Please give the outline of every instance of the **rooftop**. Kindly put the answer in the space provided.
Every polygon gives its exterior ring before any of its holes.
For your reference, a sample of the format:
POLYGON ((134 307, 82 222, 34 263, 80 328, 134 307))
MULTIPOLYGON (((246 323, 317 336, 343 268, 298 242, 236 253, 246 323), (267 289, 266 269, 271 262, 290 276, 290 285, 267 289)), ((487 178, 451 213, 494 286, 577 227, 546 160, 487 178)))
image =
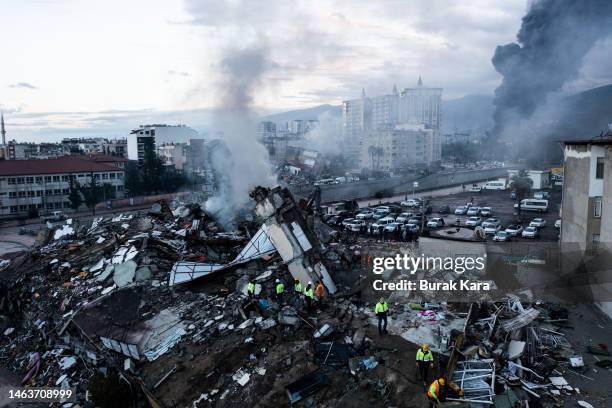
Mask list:
POLYGON ((37 175, 42 174, 75 173, 92 172, 115 172, 120 171, 117 167, 99 162, 93 161, 85 157, 65 156, 59 158, 45 159, 21 160, 0 160, 0 177, 5 176, 37 175))

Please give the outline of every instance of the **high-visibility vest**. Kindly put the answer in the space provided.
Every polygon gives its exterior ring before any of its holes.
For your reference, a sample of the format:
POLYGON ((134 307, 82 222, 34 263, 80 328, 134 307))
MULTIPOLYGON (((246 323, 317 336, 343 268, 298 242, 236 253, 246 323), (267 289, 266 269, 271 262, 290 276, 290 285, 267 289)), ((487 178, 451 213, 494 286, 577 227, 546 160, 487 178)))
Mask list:
POLYGON ((249 294, 254 294, 255 288, 255 284, 251 282, 249 282, 247 288, 249 294))
POLYGON ((419 348, 417 351, 416 356, 416 361, 425 361, 423 362, 429 361, 433 361, 433 355, 430 350, 426 353, 421 349, 423 348, 419 348))
POLYGON ((310 289, 306 288, 304 290, 304 295, 309 298, 314 299, 314 292, 312 288, 312 286, 310 289))
POLYGON ((283 293, 284 291, 284 284, 282 283, 278 283, 276 286, 276 293, 279 294, 283 293))
POLYGON ((429 397, 437 399, 439 398, 439 394, 440 388, 439 380, 435 380, 430 386, 427 394, 429 397))
POLYGON ((294 291, 300 293, 304 290, 303 289, 302 286, 300 282, 294 284, 294 291))
POLYGON ((388 311, 388 305, 386 302, 382 303, 377 303, 375 307, 375 312, 376 314, 386 312, 388 311))

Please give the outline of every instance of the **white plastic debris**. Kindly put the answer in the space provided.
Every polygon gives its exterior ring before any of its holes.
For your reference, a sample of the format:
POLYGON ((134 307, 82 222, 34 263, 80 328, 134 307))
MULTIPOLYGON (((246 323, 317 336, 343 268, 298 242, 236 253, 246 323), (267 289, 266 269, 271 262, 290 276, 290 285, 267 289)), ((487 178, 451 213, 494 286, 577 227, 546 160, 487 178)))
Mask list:
POLYGON ((241 369, 239 369, 232 377, 232 379, 242 386, 244 387, 249 381, 250 379, 250 374, 245 372, 241 369))

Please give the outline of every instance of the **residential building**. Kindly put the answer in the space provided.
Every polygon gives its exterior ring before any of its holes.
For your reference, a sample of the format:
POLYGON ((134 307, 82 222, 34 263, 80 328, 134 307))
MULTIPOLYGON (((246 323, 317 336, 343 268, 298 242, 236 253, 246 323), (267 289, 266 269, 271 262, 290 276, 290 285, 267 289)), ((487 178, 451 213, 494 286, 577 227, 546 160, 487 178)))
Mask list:
POLYGON ((359 163, 364 136, 371 128, 371 118, 372 112, 370 99, 366 97, 365 90, 362 89, 361 97, 358 99, 344 101, 342 107, 342 127, 344 143, 344 150, 345 160, 349 163, 359 163))
POLYGON ((393 88, 392 94, 374 97, 372 100, 372 129, 389 129, 394 127, 399 121, 399 94, 395 85, 393 88))
POLYGON ((306 132, 307 126, 307 121, 301 120, 291 120, 287 122, 287 129, 289 133, 298 134, 303 134, 306 132))
POLYGON ((178 144, 183 143, 187 143, 192 139, 196 139, 200 138, 197 132, 189 127, 184 125, 151 124, 153 125, 142 125, 138 128, 131 131, 127 141, 128 158, 131 160, 137 160, 139 165, 143 163, 145 151, 149 145, 155 151, 156 147, 173 143, 178 144))
POLYGON ((276 137, 277 128, 276 123, 269 121, 263 121, 258 124, 257 134, 258 140, 262 140, 267 138, 276 137))
POLYGON ((610 256, 612 249, 612 172, 612 134, 608 134, 608 138, 564 141, 563 185, 561 217, 561 250, 567 263, 577 260, 581 263, 580 267, 590 272, 591 278, 588 282, 591 286, 593 299, 603 311, 612 317, 612 281, 609 274, 610 256), (566 255, 574 247, 578 247, 583 254, 566 255), (594 266, 593 261, 601 260, 603 265, 594 266), (593 258, 588 255, 594 252, 598 253, 593 258), (603 272, 598 268, 603 267, 603 272))
POLYGON ((428 88, 424 86, 420 76, 416 88, 406 88, 401 93, 399 103, 399 123, 422 123, 437 131, 440 128, 441 120, 441 104, 442 88, 428 88))
POLYGON ((376 171, 388 171, 393 172, 407 167, 428 166, 440 159, 439 151, 436 147, 435 131, 422 124, 402 124, 391 129, 379 130, 373 130, 366 133, 360 154, 361 167, 376 171))
POLYGON ((157 155, 162 161, 165 166, 171 166, 178 170, 183 170, 187 161, 187 152, 189 148, 187 144, 178 143, 178 144, 171 143, 160 146, 157 149, 157 155))
POLYGON ((70 202, 68 198, 71 178, 80 185, 85 185, 90 182, 92 177, 100 184, 109 184, 113 188, 116 198, 122 198, 124 190, 124 171, 114 166, 94 161, 84 157, 66 156, 60 158, 6 161, 0 161, 0 218, 10 218, 26 216, 34 210, 41 214, 45 214, 57 210, 70 211, 70 202))

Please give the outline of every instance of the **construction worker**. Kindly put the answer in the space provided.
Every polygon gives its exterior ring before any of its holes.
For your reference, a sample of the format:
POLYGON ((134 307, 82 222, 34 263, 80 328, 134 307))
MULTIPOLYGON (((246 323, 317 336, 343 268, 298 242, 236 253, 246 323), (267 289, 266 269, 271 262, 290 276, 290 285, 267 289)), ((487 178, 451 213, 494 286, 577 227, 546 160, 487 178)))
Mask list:
POLYGON ((434 408, 440 404, 441 404, 440 398, 442 393, 441 392, 445 386, 445 382, 444 378, 440 378, 433 381, 429 387, 427 394, 429 401, 429 407, 434 408))
POLYGON ((314 291, 312 287, 312 283, 310 280, 307 285, 304 289, 304 294, 306 299, 308 310, 312 310, 312 304, 314 300, 314 291))
POLYGON ((283 302, 284 290, 284 284, 278 279, 276 279, 276 295, 279 302, 280 303, 282 304, 283 302))
POLYGON ((297 294, 302 294, 303 290, 303 288, 300 281, 297 279, 295 279, 294 282, 294 292, 297 294))
POLYGON ((424 386, 426 386, 428 381, 428 374, 429 368, 434 368, 433 359, 433 355, 429 348, 429 344, 424 344, 416 351, 416 364, 417 368, 420 378, 423 382, 424 386))
POLYGON ((378 330, 380 335, 388 333, 387 330, 387 319, 388 305, 382 296, 379 301, 375 307, 375 313, 378 318, 378 330), (384 321, 384 327, 380 327, 384 321))
POLYGON ((255 284, 251 281, 249 281, 247 286, 247 290, 249 297, 253 297, 255 293, 255 284))

